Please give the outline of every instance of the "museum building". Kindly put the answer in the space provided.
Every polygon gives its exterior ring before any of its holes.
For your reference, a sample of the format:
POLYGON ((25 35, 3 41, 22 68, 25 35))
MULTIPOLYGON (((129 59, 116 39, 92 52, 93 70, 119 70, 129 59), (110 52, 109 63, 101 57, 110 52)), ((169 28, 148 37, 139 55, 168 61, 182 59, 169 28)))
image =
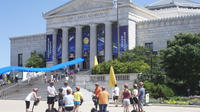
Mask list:
POLYGON ((136 4, 130 0, 119 0, 118 9, 118 14, 116 9, 113 5, 113 0, 73 0, 65 4, 42 15, 46 22, 46 33, 24 36, 10 38, 11 44, 11 66, 24 66, 28 58, 30 58, 32 52, 34 51, 46 57, 46 61, 47 67, 55 65, 64 62, 76 59, 81 57, 85 58, 85 61, 79 65, 81 69, 90 69, 94 63, 94 56, 97 56, 99 62, 110 61, 108 60, 115 59, 118 55, 118 28, 119 30, 119 44, 120 54, 126 50, 135 48, 135 46, 145 46, 153 50, 165 49, 167 46, 167 40, 173 39, 175 34, 182 33, 200 33, 200 4, 189 0, 159 0, 156 2, 143 7, 136 4), (119 27, 117 24, 117 14, 118 16, 119 27))

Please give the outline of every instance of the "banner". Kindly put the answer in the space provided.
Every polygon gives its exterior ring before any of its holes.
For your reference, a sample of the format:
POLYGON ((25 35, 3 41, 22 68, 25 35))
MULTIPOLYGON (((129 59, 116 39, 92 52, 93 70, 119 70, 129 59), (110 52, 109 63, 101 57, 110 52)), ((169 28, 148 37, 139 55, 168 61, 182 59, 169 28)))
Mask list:
POLYGON ((69 45, 69 58, 75 58, 75 32, 69 32, 69 41, 68 39, 69 45))
MULTIPOLYGON (((120 53, 122 53, 128 49, 128 26, 120 26, 119 31, 120 29, 119 37, 120 35, 119 41, 120 41, 119 45, 120 43, 120 53)), ((118 45, 117 30, 117 25, 114 24, 112 29, 113 41, 113 46, 112 44, 113 50, 113 55, 118 55, 118 45)))
POLYGON ((21 67, 12 66, 8 67, 0 68, 0 75, 4 73, 11 72, 11 71, 15 71, 30 72, 46 72, 55 71, 60 69, 65 68, 69 66, 70 66, 81 63, 86 59, 83 58, 79 58, 77 59, 63 63, 59 64, 58 65, 45 68, 35 68, 21 67))
POLYGON ((105 52, 104 48, 105 50, 105 26, 103 27, 104 26, 100 27, 97 29, 97 55, 100 56, 104 56, 105 55, 104 51, 105 52))
POLYGON ((82 44, 83 46, 82 47, 83 57, 89 57, 90 45, 90 29, 86 28, 84 30, 83 28, 82 39, 82 44))
POLYGON ((53 35, 47 35, 46 40, 46 62, 52 61, 53 59, 53 35))
POLYGON ((128 49, 128 26, 120 26, 120 52, 122 53, 128 49))
POLYGON ((118 55, 118 44, 117 31, 117 24, 113 24, 112 29, 112 33, 113 39, 112 43, 113 55, 118 55))
POLYGON ((61 59, 62 57, 62 34, 58 34, 57 36, 57 40, 56 44, 57 42, 56 47, 56 58, 61 59))

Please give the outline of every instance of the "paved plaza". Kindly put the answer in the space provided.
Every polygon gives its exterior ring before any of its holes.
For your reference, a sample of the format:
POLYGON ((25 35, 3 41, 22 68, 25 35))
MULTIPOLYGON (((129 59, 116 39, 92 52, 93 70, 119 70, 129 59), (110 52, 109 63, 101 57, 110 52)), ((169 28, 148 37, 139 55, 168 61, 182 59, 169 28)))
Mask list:
MULTIPOLYGON (((200 112, 200 107, 190 107, 192 106, 186 107, 188 106, 184 107, 170 106, 159 106, 153 105, 151 106, 146 106, 145 109, 146 112, 200 112)), ((0 112, 25 112, 25 102, 20 100, 1 100, 0 103, 0 112)), ((90 110, 93 106, 93 105, 92 101, 85 101, 83 105, 81 106, 80 111, 81 112, 90 112, 90 110)), ((35 107, 34 112, 45 112, 45 110, 47 107, 46 101, 41 101, 39 105, 35 107)), ((108 108, 109 112, 123 112, 123 108, 121 107, 114 107, 113 103, 112 105, 111 103, 108 108)), ((57 105, 56 106, 57 108, 57 105)))
MULTIPOLYGON (((146 106, 144 107, 146 112, 200 112, 200 105, 199 107, 197 106, 177 106, 157 105, 154 105, 150 106, 146 106)), ((25 112, 25 102, 22 100, 0 100, 0 112, 25 112)), ((80 109, 80 112, 90 112, 91 108, 95 107, 94 106, 94 105, 91 98, 92 94, 92 93, 82 88, 81 89, 82 94, 83 92, 84 98, 84 102, 80 109)), ((38 106, 35 107, 34 112, 45 112, 45 111, 47 107, 46 101, 41 101, 38 106)), ((109 104, 108 108, 109 112, 123 112, 123 107, 119 106, 120 107, 116 107, 112 104, 109 104)), ((55 107, 57 108, 57 101, 55 107)), ((32 101, 31 104, 32 106, 32 101)), ((132 107, 131 108, 132 110, 132 107)))

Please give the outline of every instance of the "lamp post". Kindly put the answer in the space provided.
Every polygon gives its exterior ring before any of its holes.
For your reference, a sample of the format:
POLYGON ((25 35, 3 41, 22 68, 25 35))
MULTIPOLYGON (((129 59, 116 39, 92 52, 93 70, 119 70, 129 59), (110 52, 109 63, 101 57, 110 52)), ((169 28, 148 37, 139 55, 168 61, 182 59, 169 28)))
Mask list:
POLYGON ((118 50, 118 57, 120 57, 120 35, 119 30, 120 32, 119 25, 119 11, 118 0, 117 1, 117 34, 118 44, 118 48, 117 46, 118 50))
POLYGON ((153 70, 153 56, 151 54, 155 55, 155 57, 158 53, 158 51, 152 51, 154 50, 150 51, 146 51, 145 54, 149 56, 150 56, 150 66, 151 70, 150 68, 150 73, 152 76, 153 70))

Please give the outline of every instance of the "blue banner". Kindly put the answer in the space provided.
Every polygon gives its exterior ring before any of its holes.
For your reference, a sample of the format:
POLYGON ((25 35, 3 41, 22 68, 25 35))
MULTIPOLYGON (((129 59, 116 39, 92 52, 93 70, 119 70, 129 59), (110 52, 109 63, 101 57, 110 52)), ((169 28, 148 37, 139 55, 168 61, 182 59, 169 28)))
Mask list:
POLYGON ((120 52, 122 53, 128 49, 128 26, 121 26, 120 29, 120 52))
POLYGON ((99 27, 97 30, 97 55, 100 56, 104 56, 105 55, 104 51, 105 52, 104 48, 105 50, 105 26, 101 26, 103 27, 99 27))
POLYGON ((57 37, 56 51, 56 58, 61 59, 62 57, 62 34, 58 34, 57 37))
POLYGON ((75 32, 69 32, 69 41, 68 39, 69 45, 69 58, 75 58, 75 32))
POLYGON ((35 68, 21 67, 12 66, 8 67, 0 68, 0 77, 1 75, 1 74, 13 71, 17 71, 28 72, 48 72, 58 70, 62 68, 63 68, 77 64, 81 63, 86 59, 82 58, 79 58, 77 59, 63 63, 62 64, 58 64, 58 65, 45 68, 35 68))
POLYGON ((118 55, 118 44, 117 31, 117 24, 113 24, 112 29, 112 35, 113 39, 112 43, 113 55, 118 55))
MULTIPOLYGON (((120 32, 119 34, 120 38, 119 37, 120 44, 119 42, 120 46, 120 53, 122 53, 128 49, 128 26, 120 26, 120 30, 119 28, 120 32)), ((112 31, 113 39, 113 55, 118 55, 118 45, 117 30, 117 25, 113 25, 112 31)))
POLYGON ((48 62, 53 60, 53 35, 47 35, 46 40, 46 61, 48 62))
POLYGON ((90 46, 90 30, 89 29, 85 29, 84 31, 83 29, 82 38, 82 46, 83 44, 82 49, 83 55, 84 57, 88 57, 89 56, 90 46))

